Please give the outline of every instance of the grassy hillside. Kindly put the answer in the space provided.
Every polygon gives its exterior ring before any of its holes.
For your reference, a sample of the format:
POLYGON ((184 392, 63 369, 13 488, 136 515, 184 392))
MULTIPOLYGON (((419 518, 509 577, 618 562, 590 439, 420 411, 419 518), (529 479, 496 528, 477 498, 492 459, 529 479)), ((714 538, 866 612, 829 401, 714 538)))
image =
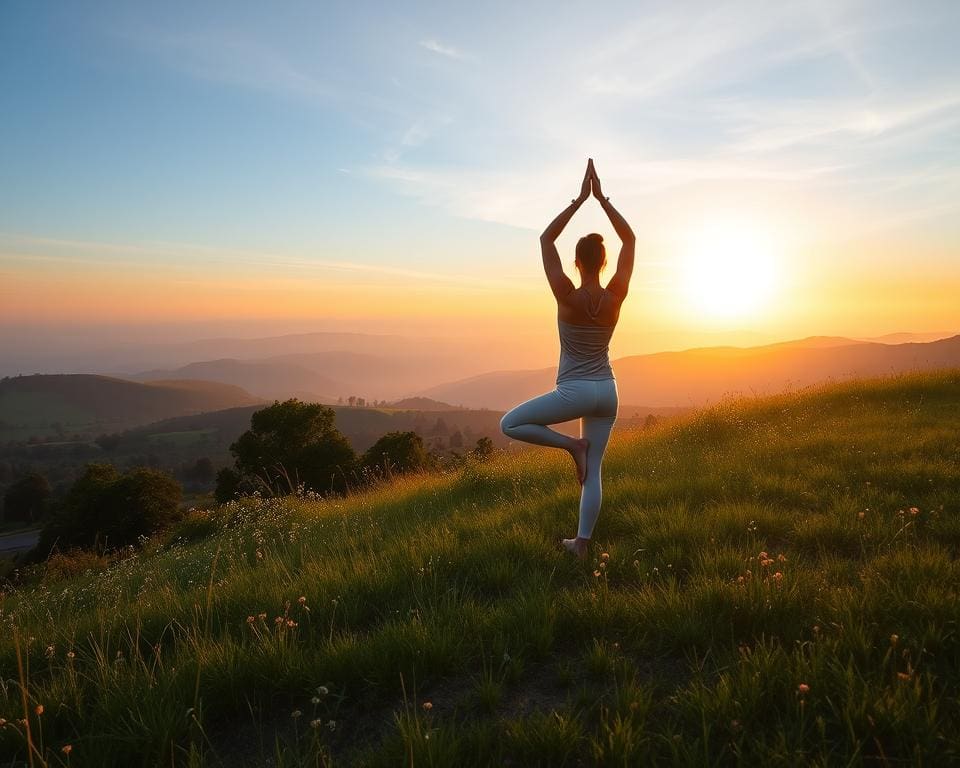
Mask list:
POLYGON ((41 755, 70 765, 291 765, 630 765, 945 765, 960 760, 960 442, 960 371, 839 385, 800 394, 726 404, 652 431, 617 435, 605 466, 606 494, 591 559, 581 564, 555 549, 556 538, 574 531, 577 490, 568 458, 535 449, 451 474, 409 478, 349 499, 250 500, 192 516, 175 531, 108 570, 43 583, 2 597, 0 645, 0 754, 25 760, 23 709, 41 755), (17 678, 28 678, 25 704, 17 678))
POLYGON ((206 381, 173 380, 139 383, 98 375, 69 374, 20 376, 0 380, 0 440, 22 440, 34 435, 89 433, 108 432, 175 416, 253 404, 261 401, 239 387, 206 381))

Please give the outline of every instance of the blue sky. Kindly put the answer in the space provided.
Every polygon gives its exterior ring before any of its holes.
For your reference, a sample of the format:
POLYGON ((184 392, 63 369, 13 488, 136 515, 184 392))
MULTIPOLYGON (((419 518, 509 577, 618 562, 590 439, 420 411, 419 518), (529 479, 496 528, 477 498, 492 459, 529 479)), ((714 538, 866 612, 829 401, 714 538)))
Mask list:
MULTIPOLYGON (((503 3, 7 3, 0 6, 0 270, 18 275, 32 258, 93 270, 111 266, 191 269, 196 281, 232 264, 302 278, 328 270, 356 285, 405 279, 486 290, 541 287, 534 236, 576 192, 585 157, 595 156, 608 193, 636 223, 648 268, 646 291, 668 292, 673 275, 664 264, 684 233, 709 218, 723 217, 777 231, 791 257, 830 265, 845 248, 854 272, 862 262, 893 274, 907 246, 925 270, 957 279, 960 130, 960 59, 955 50, 960 10, 957 2, 503 3)), ((590 208, 572 229, 611 231, 597 211, 590 208)))

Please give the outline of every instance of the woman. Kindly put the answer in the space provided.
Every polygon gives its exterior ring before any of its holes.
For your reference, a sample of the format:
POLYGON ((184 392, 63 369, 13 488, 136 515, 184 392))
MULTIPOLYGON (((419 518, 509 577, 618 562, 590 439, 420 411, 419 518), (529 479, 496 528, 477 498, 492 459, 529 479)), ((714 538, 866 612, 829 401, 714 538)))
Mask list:
POLYGON ((608 345, 618 319, 621 305, 627 294, 634 263, 635 237, 629 225, 602 193, 600 183, 591 158, 588 162, 579 196, 551 222, 540 238, 543 263, 547 278, 558 305, 558 324, 561 348, 556 390, 518 405, 501 419, 501 429, 509 438, 567 450, 574 460, 581 489, 578 532, 574 539, 563 539, 564 548, 581 558, 585 557, 601 504, 601 462, 617 414, 618 398, 616 383, 609 361, 608 345), (605 252, 601 234, 588 234, 577 242, 575 265, 579 272, 581 285, 577 289, 565 274, 554 242, 574 214, 591 193, 591 189, 622 242, 616 272, 604 289, 600 282, 600 273, 605 265, 605 252), (547 427, 580 417, 580 439, 569 437, 547 427))

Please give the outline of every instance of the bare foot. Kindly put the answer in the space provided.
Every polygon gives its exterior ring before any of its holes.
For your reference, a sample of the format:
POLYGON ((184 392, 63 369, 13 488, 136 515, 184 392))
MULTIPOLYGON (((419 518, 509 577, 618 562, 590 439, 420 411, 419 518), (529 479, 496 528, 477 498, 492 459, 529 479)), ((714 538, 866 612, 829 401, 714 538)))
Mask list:
POLYGON ((587 460, 587 454, 589 445, 589 441, 584 438, 574 440, 575 445, 570 452, 575 462, 578 481, 582 486, 585 480, 587 460))
POLYGON ((563 539, 562 542, 563 547, 569 552, 577 556, 578 559, 582 560, 586 557, 589 539, 582 539, 578 537, 573 539, 563 539))

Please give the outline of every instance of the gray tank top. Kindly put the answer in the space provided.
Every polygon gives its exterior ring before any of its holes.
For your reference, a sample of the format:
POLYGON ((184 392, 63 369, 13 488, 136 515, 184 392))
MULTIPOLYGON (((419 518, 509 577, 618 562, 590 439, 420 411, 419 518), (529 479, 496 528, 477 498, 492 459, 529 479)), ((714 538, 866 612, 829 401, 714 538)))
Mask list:
POLYGON ((608 347, 615 326, 587 326, 571 324, 558 319, 560 343, 561 348, 557 379, 557 383, 574 379, 602 380, 615 378, 609 360, 608 347))

